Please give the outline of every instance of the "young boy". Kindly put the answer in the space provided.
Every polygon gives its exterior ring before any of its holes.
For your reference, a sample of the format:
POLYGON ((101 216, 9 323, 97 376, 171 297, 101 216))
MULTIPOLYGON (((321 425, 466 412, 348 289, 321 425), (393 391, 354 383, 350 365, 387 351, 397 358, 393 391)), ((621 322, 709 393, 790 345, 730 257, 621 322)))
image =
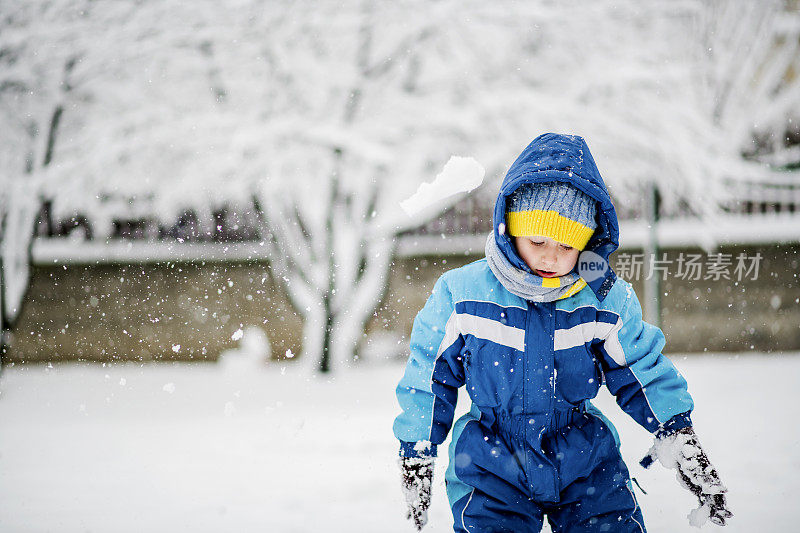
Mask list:
POLYGON ((665 342, 661 330, 642 321, 640 304, 630 284, 616 277, 608 266, 608 257, 618 246, 618 224, 614 207, 585 141, 575 136, 544 134, 533 141, 514 162, 501 185, 494 212, 494 229, 487 241, 485 258, 442 275, 415 321, 410 341, 411 354, 396 393, 403 411, 394 422, 394 433, 401 442, 401 468, 409 516, 419 531, 424 526, 430 501, 433 459, 452 426, 459 387, 466 386, 473 408, 454 424, 445 479, 456 532, 540 532, 546 514, 554 532, 645 532, 642 514, 634 496, 628 471, 620 456, 617 433, 608 420, 590 402, 604 382, 623 410, 657 437, 651 455, 678 470, 678 479, 701 500, 699 512, 721 526, 729 516, 722 484, 693 433, 690 415, 693 405, 685 380, 661 352, 665 342))

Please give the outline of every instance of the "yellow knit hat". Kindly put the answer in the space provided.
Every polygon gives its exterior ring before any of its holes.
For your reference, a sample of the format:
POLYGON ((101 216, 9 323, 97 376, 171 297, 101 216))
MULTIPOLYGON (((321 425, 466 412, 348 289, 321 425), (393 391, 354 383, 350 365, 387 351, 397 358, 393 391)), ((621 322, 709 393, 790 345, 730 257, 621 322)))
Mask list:
POLYGON ((545 236, 580 250, 584 249, 593 234, 597 224, 595 220, 596 212, 596 201, 584 193, 566 183, 558 182, 549 182, 534 184, 524 184, 509 196, 507 212, 507 233, 513 237, 526 236, 545 236))

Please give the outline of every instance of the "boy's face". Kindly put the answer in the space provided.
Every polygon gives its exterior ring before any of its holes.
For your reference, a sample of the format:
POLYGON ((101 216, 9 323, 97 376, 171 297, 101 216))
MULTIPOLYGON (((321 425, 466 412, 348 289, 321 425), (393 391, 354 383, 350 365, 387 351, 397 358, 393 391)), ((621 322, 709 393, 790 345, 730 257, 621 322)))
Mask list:
POLYGON ((523 260, 536 275, 547 278, 562 276, 570 273, 576 265, 580 251, 570 246, 558 242, 548 237, 540 236, 525 236, 523 237, 513 237, 514 244, 520 256, 523 260))

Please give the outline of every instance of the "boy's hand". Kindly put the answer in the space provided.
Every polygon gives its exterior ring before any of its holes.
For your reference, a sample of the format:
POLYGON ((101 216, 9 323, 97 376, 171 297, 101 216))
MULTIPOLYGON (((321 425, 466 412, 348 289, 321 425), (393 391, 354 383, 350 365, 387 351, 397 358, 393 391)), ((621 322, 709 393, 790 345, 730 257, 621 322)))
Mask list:
POLYGON ((417 531, 421 531, 423 527, 427 522, 427 511, 430 505, 434 461, 433 457, 422 457, 418 458, 404 457, 400 459, 403 492, 408 506, 407 518, 413 521, 417 531))
POLYGON ((678 482, 697 496, 701 506, 689 514, 690 524, 700 527, 708 518, 713 523, 722 526, 726 524, 726 520, 734 515, 728 508, 725 495, 727 491, 700 444, 696 434, 690 426, 671 434, 655 438, 656 442, 641 463, 646 468, 657 458, 665 467, 677 469, 678 482))

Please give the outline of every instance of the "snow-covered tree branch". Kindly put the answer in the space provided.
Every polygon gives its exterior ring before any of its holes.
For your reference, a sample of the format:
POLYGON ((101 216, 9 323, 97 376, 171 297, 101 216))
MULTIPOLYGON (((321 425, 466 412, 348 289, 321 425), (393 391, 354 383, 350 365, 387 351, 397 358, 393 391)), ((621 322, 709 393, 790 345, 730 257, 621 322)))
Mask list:
POLYGON ((700 38, 705 45, 699 54, 703 75, 697 78, 701 81, 703 103, 712 110, 711 119, 718 132, 720 145, 752 158, 739 161, 745 168, 726 168, 729 179, 766 180, 781 179, 773 170, 800 161, 800 146, 787 143, 786 134, 797 135, 800 131, 800 34, 800 12, 785 12, 783 2, 776 0, 757 2, 708 0, 697 21, 700 38))

